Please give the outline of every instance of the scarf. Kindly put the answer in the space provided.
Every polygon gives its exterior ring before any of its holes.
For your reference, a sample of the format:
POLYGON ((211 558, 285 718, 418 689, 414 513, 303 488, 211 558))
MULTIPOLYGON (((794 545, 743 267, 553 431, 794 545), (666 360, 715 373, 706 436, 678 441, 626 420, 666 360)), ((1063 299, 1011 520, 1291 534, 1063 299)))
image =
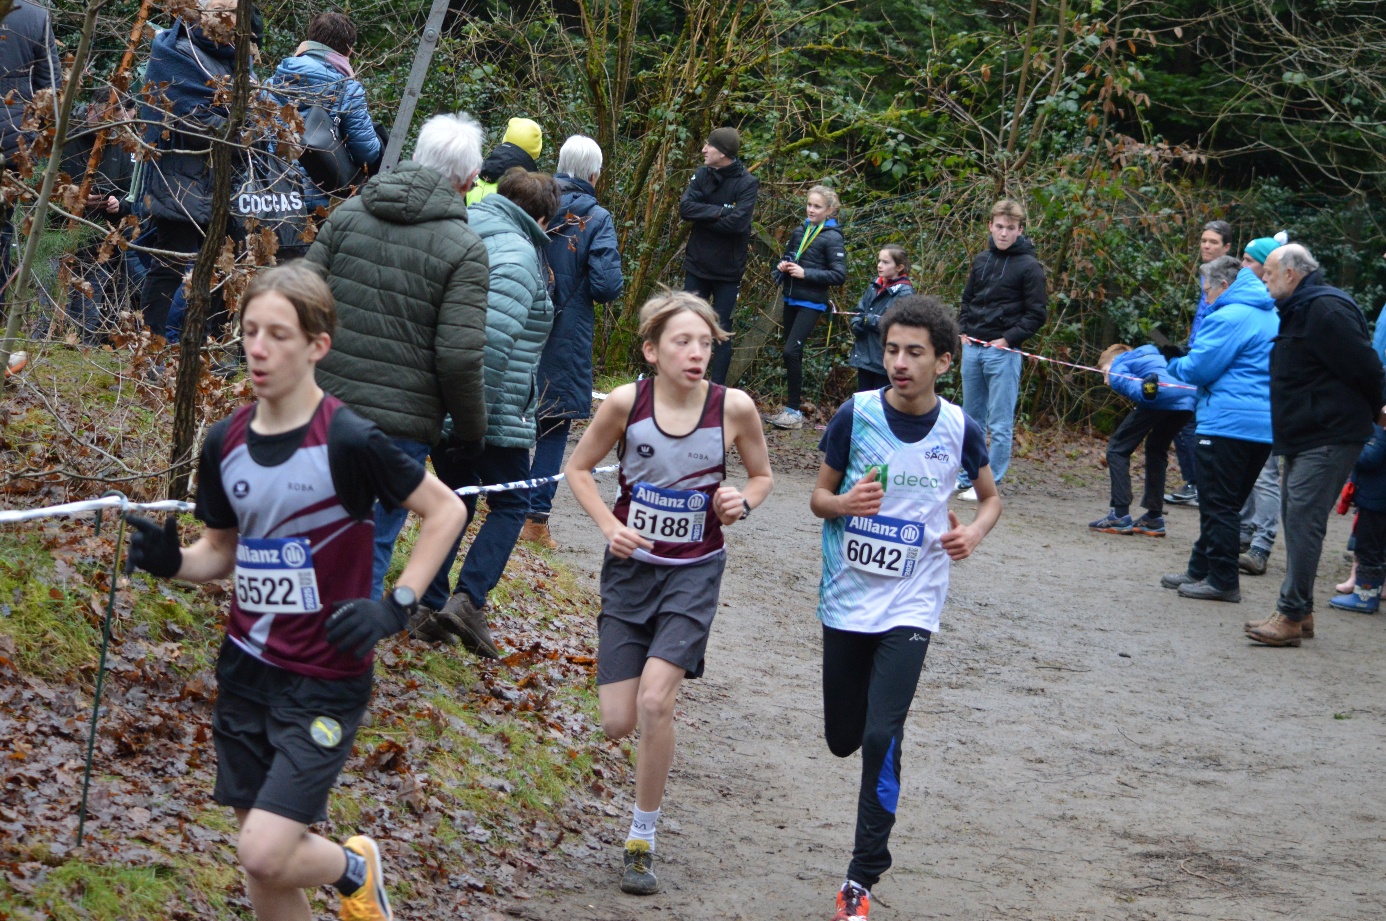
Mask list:
POLYGON ((294 56, 314 56, 322 59, 345 77, 354 79, 355 75, 354 70, 345 56, 325 44, 304 40, 295 51, 294 56))

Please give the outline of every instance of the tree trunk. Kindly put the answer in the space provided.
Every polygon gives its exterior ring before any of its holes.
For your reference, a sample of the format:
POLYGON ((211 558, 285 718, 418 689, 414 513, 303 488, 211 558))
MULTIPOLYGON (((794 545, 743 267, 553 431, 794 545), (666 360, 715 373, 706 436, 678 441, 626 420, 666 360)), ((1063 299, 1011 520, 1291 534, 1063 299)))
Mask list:
POLYGON ((250 87, 251 0, 239 0, 237 9, 235 66, 231 106, 223 137, 213 142, 210 154, 213 183, 210 222, 186 289, 187 306, 180 343, 180 354, 174 400, 173 444, 167 498, 180 499, 188 495, 198 424, 198 383, 200 379, 207 317, 216 264, 227 241, 235 155, 242 147, 242 127, 245 123, 250 87))

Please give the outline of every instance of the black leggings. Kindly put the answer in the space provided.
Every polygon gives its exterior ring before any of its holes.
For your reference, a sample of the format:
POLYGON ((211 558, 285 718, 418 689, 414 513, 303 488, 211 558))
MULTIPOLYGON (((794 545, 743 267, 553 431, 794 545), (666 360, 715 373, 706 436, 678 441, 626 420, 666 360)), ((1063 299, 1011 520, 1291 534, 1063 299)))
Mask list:
POLYGON ((838 757, 848 757, 859 749, 863 752, 854 852, 846 876, 870 890, 891 865, 888 841, 898 802, 903 729, 924 663, 930 632, 921 628, 901 627, 877 634, 857 633, 823 626, 823 680, 825 735, 830 750, 838 757))
POLYGON ((783 353, 783 358, 787 374, 787 407, 798 412, 802 399, 802 361, 805 342, 812 332, 824 311, 801 307, 784 302, 783 326, 786 337, 783 353))

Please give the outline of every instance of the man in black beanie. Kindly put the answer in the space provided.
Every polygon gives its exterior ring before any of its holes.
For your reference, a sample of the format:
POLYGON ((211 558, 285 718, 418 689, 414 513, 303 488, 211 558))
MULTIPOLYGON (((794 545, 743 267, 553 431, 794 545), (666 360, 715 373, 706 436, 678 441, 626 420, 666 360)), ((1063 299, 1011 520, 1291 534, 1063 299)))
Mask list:
MULTIPOLYGON (((714 308, 724 329, 732 331, 732 313, 746 265, 754 208, 760 184, 738 158, 740 139, 738 131, 730 127, 721 127, 712 131, 702 150, 705 165, 695 172, 680 201, 680 217, 692 225, 685 256, 685 290, 707 299, 714 308)), ((716 344, 710 368, 710 379, 717 384, 725 383, 731 357, 730 342, 716 344)))

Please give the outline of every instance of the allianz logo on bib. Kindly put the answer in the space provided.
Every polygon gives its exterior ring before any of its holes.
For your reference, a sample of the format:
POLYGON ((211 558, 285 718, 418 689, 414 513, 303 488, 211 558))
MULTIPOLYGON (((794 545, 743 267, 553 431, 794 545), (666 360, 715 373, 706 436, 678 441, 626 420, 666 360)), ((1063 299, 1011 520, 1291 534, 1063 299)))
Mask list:
POLYGON ((701 511, 706 507, 707 495, 696 491, 687 492, 672 490, 665 490, 637 483, 633 492, 633 500, 646 506, 676 511, 701 511))
POLYGON ((279 550, 274 548, 251 548, 240 542, 237 547, 237 561, 241 563, 256 564, 277 564, 281 562, 279 550))

